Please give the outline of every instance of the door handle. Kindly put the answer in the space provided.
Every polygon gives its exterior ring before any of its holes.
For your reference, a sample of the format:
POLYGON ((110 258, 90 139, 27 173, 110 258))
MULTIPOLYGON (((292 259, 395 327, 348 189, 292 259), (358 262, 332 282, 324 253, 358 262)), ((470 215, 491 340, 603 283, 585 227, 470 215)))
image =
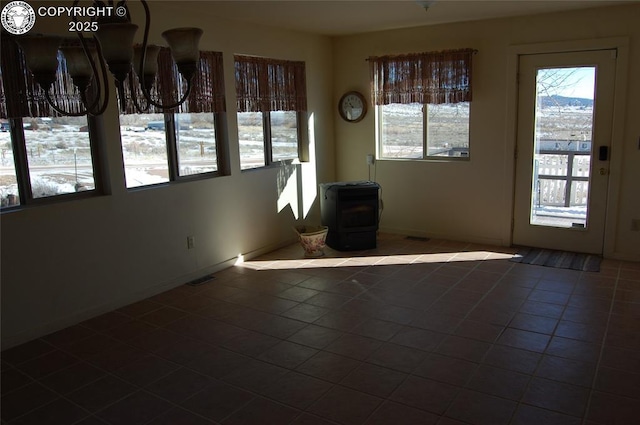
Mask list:
POLYGON ((607 175, 608 173, 608 169, 607 169, 603 167, 599 169, 599 174, 602 175, 607 175))

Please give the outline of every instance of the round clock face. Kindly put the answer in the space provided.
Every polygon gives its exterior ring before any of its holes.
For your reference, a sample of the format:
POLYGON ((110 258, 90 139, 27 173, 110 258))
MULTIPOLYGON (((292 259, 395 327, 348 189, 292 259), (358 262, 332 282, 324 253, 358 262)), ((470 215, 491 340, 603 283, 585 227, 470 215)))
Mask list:
POLYGON ((358 92, 353 91, 345 94, 341 98, 338 106, 340 115, 343 119, 349 122, 357 122, 364 118, 366 111, 366 102, 363 95, 358 92))

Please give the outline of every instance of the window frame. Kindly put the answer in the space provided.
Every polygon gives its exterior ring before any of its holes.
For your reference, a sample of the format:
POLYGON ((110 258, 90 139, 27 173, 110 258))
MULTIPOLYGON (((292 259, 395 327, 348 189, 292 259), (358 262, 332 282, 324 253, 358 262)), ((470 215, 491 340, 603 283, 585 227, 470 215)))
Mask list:
POLYGON ((40 205, 48 205, 60 202, 84 199, 110 194, 110 188, 105 175, 106 165, 104 161, 105 156, 103 150, 103 138, 100 134, 100 129, 103 121, 102 116, 93 116, 87 115, 87 122, 90 148, 95 188, 71 193, 66 193, 43 197, 34 197, 31 182, 31 175, 29 166, 23 122, 24 117, 16 118, 6 118, 8 122, 18 189, 19 204, 0 208, 2 213, 40 205))
POLYGON ((471 132, 470 128, 471 118, 471 108, 472 102, 469 100, 469 116, 467 125, 469 126, 467 146, 467 155, 458 157, 454 156, 450 156, 428 155, 428 124, 429 126, 428 107, 433 104, 422 104, 422 153, 421 157, 394 157, 384 156, 383 130, 384 120, 382 119, 383 113, 383 108, 392 104, 382 105, 376 105, 375 109, 376 113, 375 117, 376 123, 377 158, 381 160, 394 160, 417 161, 436 161, 440 162, 455 161, 471 161, 471 132))
POLYGON ((303 112, 297 111, 283 111, 286 112, 295 112, 296 116, 296 133, 297 155, 295 158, 290 158, 274 160, 273 157, 272 134, 271 121, 271 112, 279 112, 277 111, 260 111, 262 115, 264 164, 260 166, 254 167, 242 168, 242 155, 240 155, 240 164, 242 172, 247 171, 278 166, 285 164, 290 164, 296 161, 305 162, 303 155, 304 150, 302 146, 303 142, 302 136, 304 133, 301 128, 304 121, 303 118, 303 112))
MULTIPOLYGON (((213 115, 216 150, 216 170, 186 175, 180 175, 179 149, 177 144, 178 140, 176 133, 175 112, 166 112, 162 112, 164 124, 165 145, 167 156, 167 161, 168 181, 130 187, 126 186, 126 177, 125 180, 125 188, 129 191, 135 191, 178 183, 208 179, 230 175, 230 161, 227 148, 228 144, 228 133, 226 123, 226 112, 206 112, 213 115)), ((121 151, 124 151, 122 135, 120 137, 121 151)), ((123 158, 123 172, 127 168, 123 158)))
POLYGON ((226 148, 228 144, 228 140, 226 126, 226 112, 210 112, 213 116, 216 151, 216 170, 188 175, 180 176, 180 167, 177 131, 174 112, 164 112, 165 126, 165 131, 169 172, 169 183, 174 182, 182 182, 200 180, 229 175, 229 159, 226 148))

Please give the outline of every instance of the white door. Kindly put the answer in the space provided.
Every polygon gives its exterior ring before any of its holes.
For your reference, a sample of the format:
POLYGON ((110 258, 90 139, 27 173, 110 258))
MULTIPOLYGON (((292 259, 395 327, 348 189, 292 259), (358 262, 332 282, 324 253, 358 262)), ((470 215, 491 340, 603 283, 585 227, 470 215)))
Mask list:
POLYGON ((524 55, 519 57, 518 116, 516 150, 516 169, 514 203, 513 244, 527 246, 599 254, 603 251, 612 127, 616 50, 587 51, 524 55))

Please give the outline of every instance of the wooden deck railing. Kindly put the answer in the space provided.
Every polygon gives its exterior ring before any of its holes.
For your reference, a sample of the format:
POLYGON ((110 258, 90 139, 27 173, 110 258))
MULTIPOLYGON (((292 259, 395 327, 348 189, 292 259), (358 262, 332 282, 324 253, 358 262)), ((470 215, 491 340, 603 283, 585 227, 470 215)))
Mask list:
POLYGON ((590 168, 590 151, 570 151, 544 150, 535 155, 535 165, 534 176, 537 176, 536 186, 537 198, 536 202, 537 206, 548 205, 569 207, 586 205, 588 200, 588 187, 590 168))

